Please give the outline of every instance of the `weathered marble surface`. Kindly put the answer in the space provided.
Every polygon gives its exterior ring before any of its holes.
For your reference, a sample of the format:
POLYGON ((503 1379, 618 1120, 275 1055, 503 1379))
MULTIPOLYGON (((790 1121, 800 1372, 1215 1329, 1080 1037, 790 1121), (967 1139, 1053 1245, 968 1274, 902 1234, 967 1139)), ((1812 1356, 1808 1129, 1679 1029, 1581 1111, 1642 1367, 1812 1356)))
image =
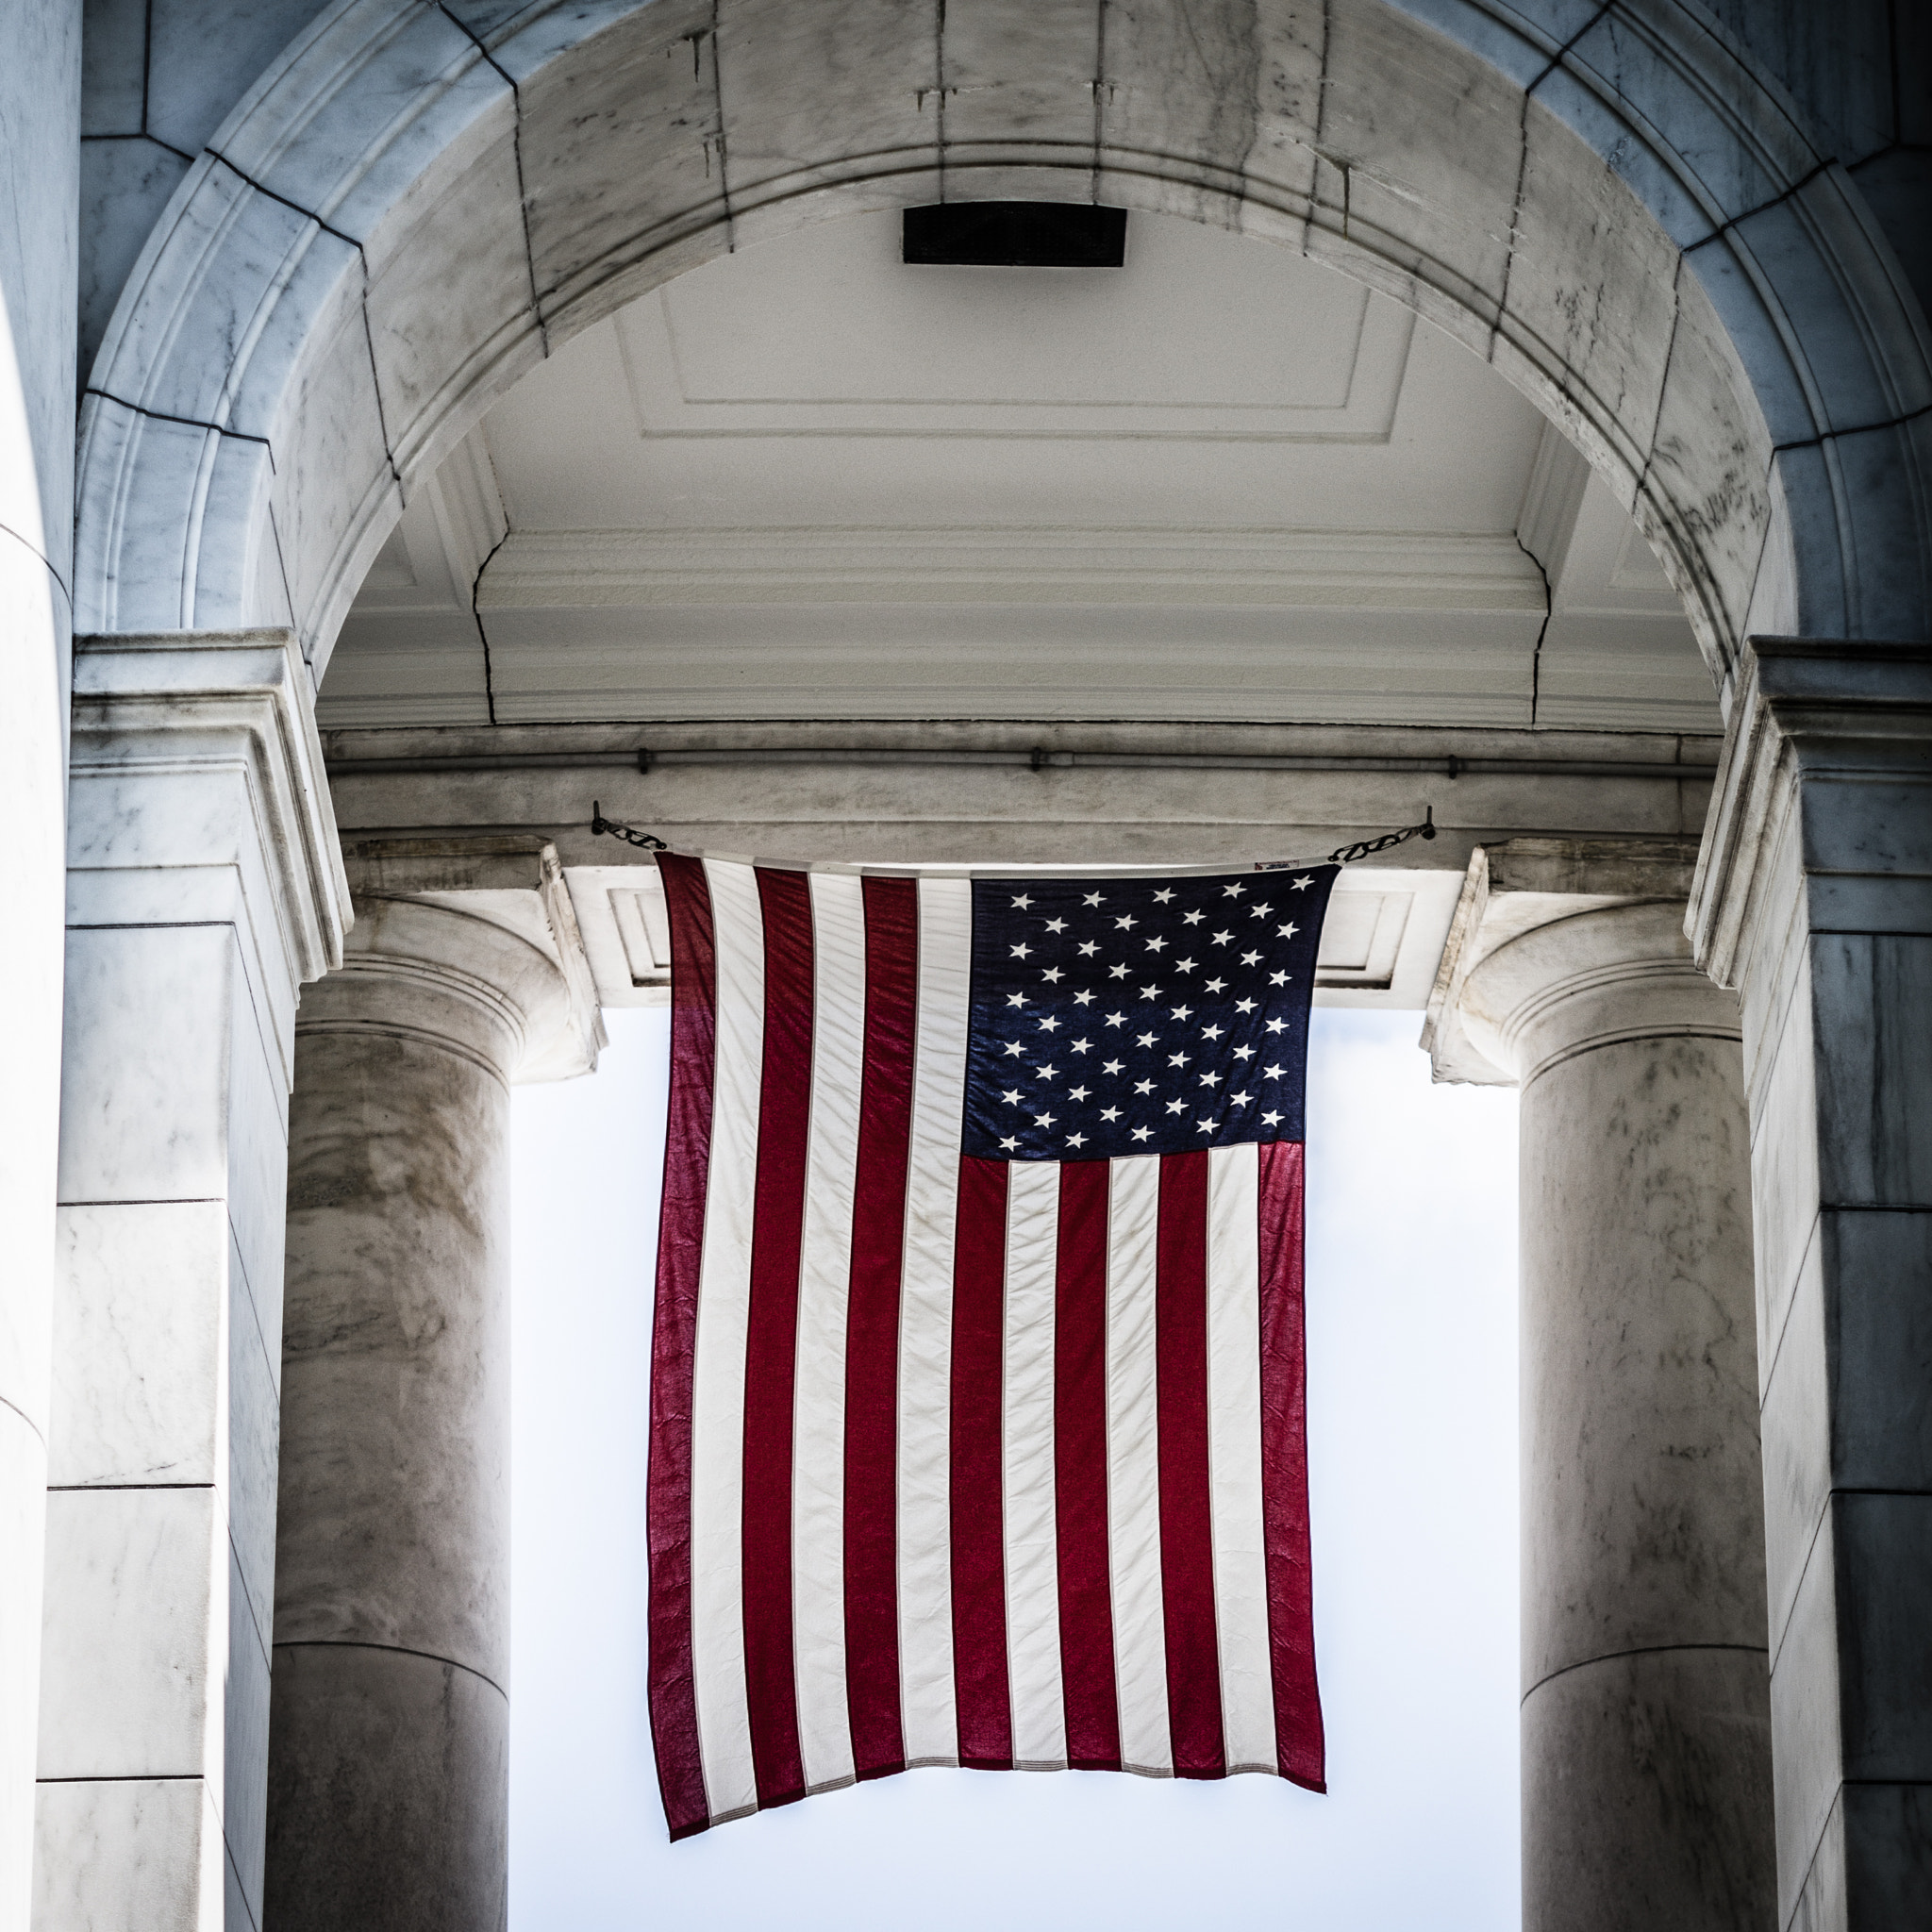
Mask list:
POLYGON ((1777 1796, 1780 1913, 1786 1924, 1860 1931, 1907 1924, 1932 1892, 1932 648, 1759 638, 1743 667, 1690 916, 1701 959, 1741 995, 1751 1118, 1777 1796))
POLYGON ((1664 557, 1716 672, 1733 659, 1767 558, 1780 619, 1824 633, 1923 634, 1932 604, 1923 480, 1932 458, 1932 367, 1923 320, 1850 176, 1724 42, 1674 5, 1393 6, 1341 0, 1313 23, 1301 8, 1191 9, 1184 35, 1156 15, 1106 15, 1084 0, 958 9, 944 27, 877 0, 801 8, 765 1, 446 8, 358 0, 315 22, 194 160, 128 283, 102 345, 83 432, 79 590, 90 625, 292 620, 319 663, 405 492, 537 355, 688 266, 808 220, 949 194, 1099 197, 1258 234, 1339 266, 1430 315, 1532 394, 1592 457, 1664 557), (193 509, 210 437, 231 475, 203 514, 193 509))
POLYGON ((58 1106, 64 718, 70 632, 75 320, 81 7, 78 0, 0 0, 0 819, 9 837, 6 943, 0 950, 0 1008, 8 1016, 9 1046, 0 1076, 0 1225, 8 1231, 6 1262, 0 1265, 0 1932, 25 1932, 32 1858, 35 1714, 38 1693, 55 1195, 52 1126, 58 1106))
POLYGON ((1772 1777, 1747 1124, 1737 1002, 1694 969, 1682 924, 1684 864, 1644 841, 1525 841, 1477 855, 1430 1021, 1439 1074, 1485 1078, 1475 1056, 1521 1086, 1524 1916, 1529 1932, 1621 1932, 1631 1926, 1768 1932, 1774 1923, 1772 1777))
POLYGON ((508 1812, 508 1084, 593 1066, 601 1030, 555 852, 537 841, 366 842, 350 853, 359 911, 342 971, 316 987, 302 1008, 291 1115, 266 1903, 271 1924, 287 1932, 353 1924, 363 1932, 494 1932, 506 1905, 508 1812))
POLYGON ((67 1009, 58 1157, 60 1208, 49 1453, 36 1932, 96 1932, 101 1926, 245 1924, 258 1918, 267 1727, 287 1099, 297 987, 339 959, 348 896, 322 776, 308 676, 290 635, 84 639, 78 651, 69 842, 67 1009))
MULTIPOLYGON (((9 1050, 0 1078, 0 1225, 11 1230, 0 1276, 0 1932, 25 1932, 31 1866, 49 1389, 50 1340, 56 1261, 56 1123, 59 1102, 62 945, 62 751, 60 723, 66 611, 62 589, 40 551, 0 527, 0 675, 9 695, 0 706, 0 814, 17 841, 8 889, 8 943, 0 953, 0 997, 9 1017, 9 1050)), ((26 449, 0 422, 0 470, 32 471, 26 449)), ((4 322, 0 322, 0 387, 8 379, 4 322)))

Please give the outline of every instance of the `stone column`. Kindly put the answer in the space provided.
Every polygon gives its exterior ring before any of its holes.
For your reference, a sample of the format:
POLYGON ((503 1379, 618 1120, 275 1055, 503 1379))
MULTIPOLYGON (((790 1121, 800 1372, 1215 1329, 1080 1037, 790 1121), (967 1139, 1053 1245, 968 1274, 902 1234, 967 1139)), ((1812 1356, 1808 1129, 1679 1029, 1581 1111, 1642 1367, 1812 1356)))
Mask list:
POLYGON ((266 1922, 276 1932, 499 1932, 507 1907, 508 1086, 515 1080, 563 1077, 593 1067, 602 1030, 556 852, 538 840, 360 844, 349 856, 358 918, 342 972, 323 982, 302 1009, 292 1107, 266 1922))
POLYGON ((1932 1899, 1932 646, 1757 639, 1730 691, 1729 728, 1690 917, 1701 963, 1741 994, 1751 1120, 1766 1505, 1780 1925, 1807 1932, 1881 1932, 1926 1924, 1932 1899))
POLYGON ((76 650, 52 1388, 34 1924, 38 1932, 243 1927, 258 1915, 266 1765, 286 1130, 297 989, 339 959, 348 897, 322 774, 308 671, 289 632, 84 638, 76 650))
POLYGON ((8 1047, 0 1065, 0 1227, 8 1231, 0 1276, 0 1932, 25 1932, 30 1909, 56 1228, 56 1155, 59 1104, 65 813, 64 738, 68 680, 75 359, 81 0, 0 0, 0 822, 8 835, 6 943, 0 947, 0 1011, 7 1015, 8 1047))
POLYGON ((1737 1003, 1695 969, 1682 929, 1684 900, 1642 895, 1688 885, 1688 855, 1623 841, 1517 841, 1476 856, 1434 1032, 1439 1074, 1484 1078, 1477 1057, 1521 1086, 1524 1927, 1536 1932, 1773 1932, 1774 1904, 1766 1628, 1746 1121, 1737 1003))

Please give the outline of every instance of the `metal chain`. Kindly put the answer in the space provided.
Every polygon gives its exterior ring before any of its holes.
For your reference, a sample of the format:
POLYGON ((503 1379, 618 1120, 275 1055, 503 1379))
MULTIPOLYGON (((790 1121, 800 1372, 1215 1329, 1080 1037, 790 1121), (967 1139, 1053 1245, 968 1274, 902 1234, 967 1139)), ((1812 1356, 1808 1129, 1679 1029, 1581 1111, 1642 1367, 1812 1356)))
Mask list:
MULTIPOLYGON (((1437 835, 1432 806, 1425 808, 1425 819, 1419 824, 1337 849, 1324 862, 1344 865, 1390 849, 1416 837, 1432 841, 1437 835)), ((591 829, 593 836, 608 835, 642 849, 661 852, 671 849, 668 842, 656 836, 617 822, 607 820, 602 814, 600 802, 594 801, 591 829)))
POLYGON ((608 820, 602 815, 600 803, 593 800, 593 815, 591 824, 591 835, 608 835, 639 848, 654 851, 667 851, 671 849, 668 842, 658 837, 620 823, 608 820))
POLYGON ((1425 806, 1425 819, 1419 824, 1338 849, 1330 855, 1327 862, 1343 865, 1390 849, 1418 836, 1426 841, 1433 841, 1438 834, 1433 823, 1433 808, 1425 806))

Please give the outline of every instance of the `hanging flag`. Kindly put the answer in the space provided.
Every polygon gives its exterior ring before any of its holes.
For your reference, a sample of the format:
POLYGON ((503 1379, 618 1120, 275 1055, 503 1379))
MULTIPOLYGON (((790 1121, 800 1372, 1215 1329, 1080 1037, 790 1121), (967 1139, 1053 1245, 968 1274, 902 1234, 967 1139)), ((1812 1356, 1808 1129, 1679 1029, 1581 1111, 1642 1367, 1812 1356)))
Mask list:
POLYGON ((1306 1036, 1320 926, 1337 869, 1074 879, 908 878, 807 872, 661 855, 674 955, 671 1095, 653 1345, 650 1495, 651 1714, 671 1836, 913 1765, 1110 1769, 1203 1779, 1257 1770, 1323 1790, 1323 1735, 1313 1660, 1304 1419, 1302 1208, 1306 1036))

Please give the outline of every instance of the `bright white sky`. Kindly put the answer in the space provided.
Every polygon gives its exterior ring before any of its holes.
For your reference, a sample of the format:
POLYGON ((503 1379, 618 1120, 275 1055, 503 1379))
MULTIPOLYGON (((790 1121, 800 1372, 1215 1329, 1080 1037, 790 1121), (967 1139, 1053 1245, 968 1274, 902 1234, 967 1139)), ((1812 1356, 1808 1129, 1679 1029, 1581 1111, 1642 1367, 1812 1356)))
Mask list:
POLYGON ((860 1932, 1059 1932, 1102 1924, 1124 1932, 1223 1923, 1307 1932, 1511 1932, 1518 1914, 1515 1094, 1430 1085, 1416 1015, 1320 1010, 1314 1016, 1308 1106, 1309 1420, 1318 1651, 1329 1742, 1330 1794, 1321 1798, 1257 1775, 1210 1785, 1100 1774, 992 1774, 926 1770, 808 1800, 672 1846, 666 1842, 646 1725, 644 1518, 648 1341, 669 1014, 628 1009, 606 1014, 612 1040, 594 1079, 517 1091, 513 1105, 515 1386, 510 1932, 764 1932, 774 1926, 860 1932))

